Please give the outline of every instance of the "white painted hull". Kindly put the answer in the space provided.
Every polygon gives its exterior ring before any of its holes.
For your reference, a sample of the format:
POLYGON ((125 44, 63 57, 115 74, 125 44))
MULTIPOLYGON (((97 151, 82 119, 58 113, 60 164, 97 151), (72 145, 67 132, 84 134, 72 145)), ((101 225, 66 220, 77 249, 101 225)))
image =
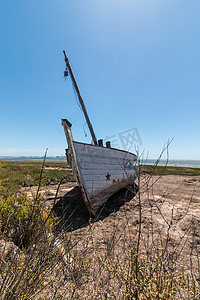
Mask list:
POLYGON ((108 199, 111 195, 127 185, 133 183, 137 176, 138 166, 137 156, 131 153, 113 148, 108 148, 87 144, 85 144, 73 141, 71 133, 71 129, 63 123, 69 147, 68 152, 68 158, 71 164, 73 172, 78 183, 80 185, 83 196, 89 211, 94 215, 97 211, 108 199))

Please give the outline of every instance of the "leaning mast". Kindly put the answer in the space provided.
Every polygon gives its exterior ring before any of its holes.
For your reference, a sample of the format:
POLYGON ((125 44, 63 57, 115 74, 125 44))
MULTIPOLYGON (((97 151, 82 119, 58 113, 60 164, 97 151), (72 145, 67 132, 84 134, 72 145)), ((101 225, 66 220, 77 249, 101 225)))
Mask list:
POLYGON ((82 98, 77 84, 72 70, 68 59, 64 50, 63 51, 65 59, 66 67, 65 76, 67 76, 69 71, 70 76, 76 91, 78 98, 79 101, 81 106, 87 123, 93 140, 94 144, 97 145, 97 140, 91 123, 85 106, 84 102, 82 98))

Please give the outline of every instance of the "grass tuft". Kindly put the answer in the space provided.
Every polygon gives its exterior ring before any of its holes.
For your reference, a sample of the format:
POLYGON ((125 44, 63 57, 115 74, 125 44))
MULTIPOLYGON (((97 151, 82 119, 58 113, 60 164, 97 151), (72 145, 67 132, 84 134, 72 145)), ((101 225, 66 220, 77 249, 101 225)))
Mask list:
POLYGON ((133 299, 137 300, 172 299, 192 299, 197 300, 200 296, 199 277, 200 272, 198 220, 192 220, 190 227, 185 229, 185 234, 178 242, 173 239, 178 235, 178 226, 180 222, 184 223, 189 213, 189 204, 185 214, 176 216, 173 207, 170 221, 161 212, 166 200, 164 197, 159 203, 150 193, 150 189, 147 183, 155 175, 200 175, 199 169, 193 168, 142 166, 137 184, 141 188, 126 211, 126 202, 121 211, 114 212, 105 220, 101 220, 101 215, 95 220, 91 220, 88 226, 69 232, 63 227, 56 230, 59 220, 54 215, 52 210, 45 207, 39 192, 40 185, 59 184, 61 178, 65 182, 74 180, 72 173, 68 166, 61 162, 57 163, 45 162, 45 167, 41 171, 41 162, 0 162, 0 299, 133 299), (38 192, 33 199, 29 199, 26 195, 20 192, 20 188, 25 185, 38 185, 38 192), (101 233, 104 236, 100 240, 100 230, 102 222, 107 222, 101 233), (147 197, 143 202, 141 195, 147 184, 148 188, 144 192, 147 197), (162 228, 158 228, 156 218, 161 220, 162 228), (130 219, 127 214, 128 210, 132 210, 130 219), (122 224, 122 213, 124 212, 122 224))

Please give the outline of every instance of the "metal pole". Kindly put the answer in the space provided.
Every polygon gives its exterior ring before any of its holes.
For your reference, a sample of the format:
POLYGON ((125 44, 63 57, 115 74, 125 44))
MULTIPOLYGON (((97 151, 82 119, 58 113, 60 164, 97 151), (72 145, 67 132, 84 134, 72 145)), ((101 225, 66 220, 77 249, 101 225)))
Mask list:
POLYGON ((84 102, 82 98, 77 84, 72 70, 68 59, 64 50, 63 49, 63 54, 64 52, 66 66, 68 70, 74 86, 81 106, 89 128, 94 144, 97 145, 97 140, 91 123, 88 115, 86 109, 84 102))

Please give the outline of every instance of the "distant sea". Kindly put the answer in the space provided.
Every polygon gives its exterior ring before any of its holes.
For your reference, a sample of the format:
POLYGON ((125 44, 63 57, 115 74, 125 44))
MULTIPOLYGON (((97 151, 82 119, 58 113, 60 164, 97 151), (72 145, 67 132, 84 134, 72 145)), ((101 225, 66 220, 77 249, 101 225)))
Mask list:
MULTIPOLYGON (((165 160, 160 160, 158 165, 164 165, 167 163, 168 166, 193 167, 200 168, 200 160, 168 160, 168 162, 165 160)), ((1 157, 0 155, 0 160, 17 161, 41 161, 45 158, 43 157, 35 156, 37 157, 31 156, 23 156, 15 157, 7 156, 1 157)), ((66 157, 64 156, 58 156, 56 157, 47 157, 46 160, 49 161, 66 161, 66 157)), ((156 159, 149 159, 141 161, 141 163, 149 165, 152 165, 156 163, 156 159)))
MULTIPOLYGON (((167 164, 169 166, 186 167, 191 167, 200 168, 200 160, 167 160, 169 161, 164 160, 160 160, 158 164, 159 165, 165 165, 167 164)), ((142 162, 140 163, 142 163, 150 165, 154 165, 155 164, 157 160, 155 159, 148 159, 142 162)))
MULTIPOLYGON (((21 156, 17 157, 11 156, 0 156, 0 160, 11 161, 43 161, 44 159, 44 157, 34 156, 36 157, 32 156, 21 156)), ((66 161, 66 157, 62 156, 57 156, 55 157, 46 157, 46 160, 51 161, 66 161)))

